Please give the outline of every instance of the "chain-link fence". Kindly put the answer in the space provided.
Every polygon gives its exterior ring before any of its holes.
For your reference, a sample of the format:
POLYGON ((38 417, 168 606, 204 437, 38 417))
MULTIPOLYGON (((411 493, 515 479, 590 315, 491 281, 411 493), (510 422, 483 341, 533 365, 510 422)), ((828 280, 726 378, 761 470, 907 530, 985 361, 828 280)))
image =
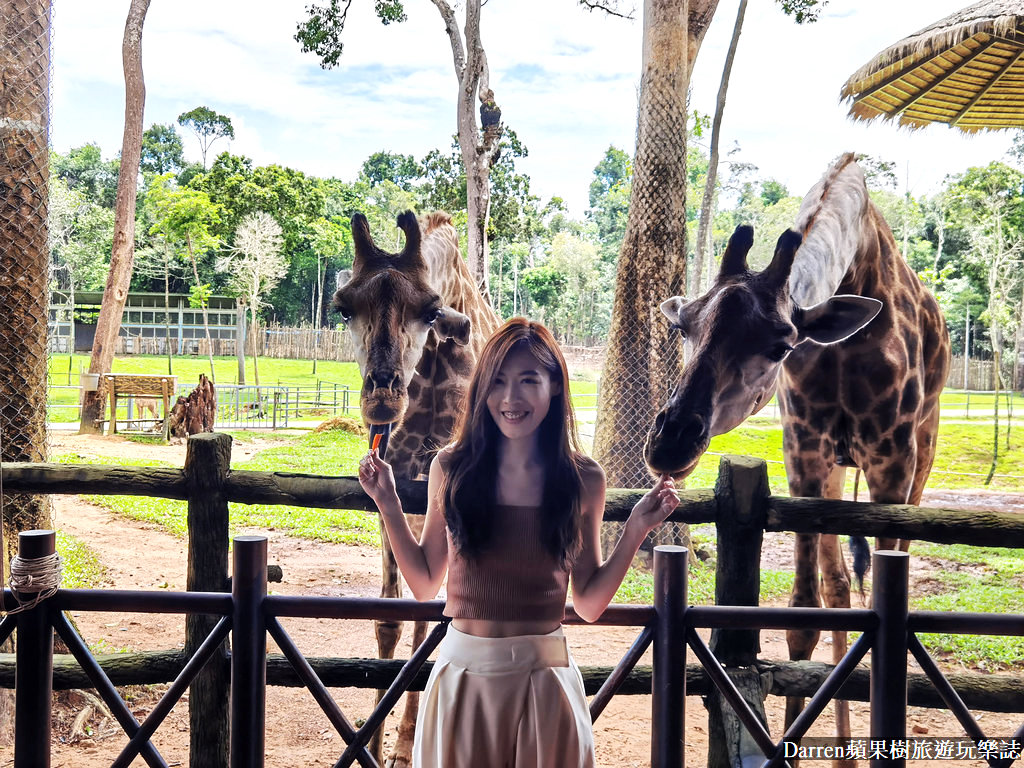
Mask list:
MULTIPOLYGON (((651 487, 652 479, 643 460, 644 443, 655 415, 664 404, 679 373, 682 348, 679 339, 673 335, 658 307, 667 297, 684 293, 686 246, 686 54, 674 32, 676 23, 669 3, 653 3, 645 12, 645 55, 638 110, 637 144, 628 224, 618 266, 612 323, 598 406, 594 454, 606 472, 610 486, 640 488, 651 487)), ((653 534, 660 541, 685 541, 686 528, 666 523, 653 534)), ((606 547, 616 536, 606 531, 606 547)))
MULTIPOLYGON (((50 53, 50 0, 1 0, 0 5, 0 71, 4 80, 0 93, 0 308, 0 433, 2 461, 43 461, 46 456, 46 402, 48 275, 49 252, 47 235, 50 53)), ((45 497, 4 496, 4 521, 6 532, 49 526, 49 509, 45 497)), ((8 549, 14 546, 14 535, 6 537, 8 549)))

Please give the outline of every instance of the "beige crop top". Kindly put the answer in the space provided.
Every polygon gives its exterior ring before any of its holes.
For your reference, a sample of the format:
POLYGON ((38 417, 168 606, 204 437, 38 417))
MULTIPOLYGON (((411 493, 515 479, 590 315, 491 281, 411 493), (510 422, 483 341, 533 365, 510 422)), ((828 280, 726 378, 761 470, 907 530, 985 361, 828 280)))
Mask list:
POLYGON ((444 615, 454 618, 512 621, 522 620, 559 621, 563 620, 569 573, 542 543, 540 521, 541 507, 496 505, 492 544, 484 554, 472 559, 463 558, 457 552, 448 531, 449 553, 447 597, 444 615))

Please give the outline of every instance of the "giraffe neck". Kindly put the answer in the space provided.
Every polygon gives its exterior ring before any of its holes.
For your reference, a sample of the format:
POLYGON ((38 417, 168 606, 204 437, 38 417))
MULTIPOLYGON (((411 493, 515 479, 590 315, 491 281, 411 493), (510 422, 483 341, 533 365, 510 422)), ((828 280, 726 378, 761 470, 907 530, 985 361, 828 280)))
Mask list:
POLYGON ((794 227, 804 235, 804 240, 795 258, 789 281, 790 294, 796 304, 806 307, 821 303, 835 294, 858 254, 863 250, 860 246, 862 236, 868 224, 870 202, 862 171, 855 163, 851 152, 840 157, 804 198, 794 227))
POLYGON ((430 461, 438 449, 450 441, 463 394, 471 376, 474 364, 486 340, 498 324, 497 317, 476 289, 467 266, 460 256, 456 231, 447 222, 431 229, 430 222, 421 247, 431 286, 441 297, 443 304, 470 317, 472 330, 469 343, 464 348, 449 340, 439 340, 432 331, 429 335, 408 390, 409 403, 402 423, 395 431, 387 454, 397 476, 414 479, 428 470, 430 461))

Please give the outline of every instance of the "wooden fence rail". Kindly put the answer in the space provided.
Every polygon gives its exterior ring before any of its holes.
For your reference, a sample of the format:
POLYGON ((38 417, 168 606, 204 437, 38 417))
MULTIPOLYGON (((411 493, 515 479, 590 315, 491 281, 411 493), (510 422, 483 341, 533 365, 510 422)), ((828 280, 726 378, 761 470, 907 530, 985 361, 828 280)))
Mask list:
MULTIPOLYGON (((669 519, 687 524, 716 522, 719 536, 715 602, 723 606, 757 606, 760 540, 763 530, 856 534, 1001 547, 1024 547, 1024 517, 1008 513, 953 510, 768 496, 764 462, 724 456, 716 489, 681 491, 681 504, 669 519)), ((208 434, 191 437, 183 469, 28 463, 3 463, 4 492, 142 495, 189 501, 189 591, 222 594, 227 588, 228 502, 238 502, 376 511, 353 477, 326 477, 291 473, 230 470, 230 435, 208 434)), ((711 648, 732 675, 742 666, 759 681, 762 673, 771 672, 771 695, 812 696, 834 667, 810 662, 765 661, 757 658, 757 628, 771 626, 772 609, 736 608, 736 622, 696 624, 713 628, 711 648), (756 622, 745 613, 749 609, 759 611, 756 622)), ((193 766, 224 766, 227 758, 229 664, 224 646, 191 685, 190 707, 193 766)), ((173 681, 183 671, 190 655, 212 633, 217 617, 189 613, 184 651, 163 651, 100 657, 97 664, 119 685, 173 681)), ((970 707, 991 711, 1024 712, 1024 688, 1019 679, 965 674, 950 677, 953 687, 970 707)), ((378 687, 396 677, 402 662, 310 658, 309 663, 326 684, 378 687)), ((645 490, 609 489, 605 519, 623 521, 645 490)), ((920 706, 944 706, 924 675, 908 675, 909 703, 920 706)), ((426 482, 399 481, 399 492, 406 512, 423 514, 426 504, 426 482)), ((76 662, 59 656, 54 659, 55 688, 85 685, 76 662)), ((117 591, 77 590, 73 604, 85 610, 102 602, 105 610, 117 610, 117 591)), ((272 656, 267 659, 266 681, 277 686, 300 684, 287 660, 272 656)), ((638 666, 622 676, 620 693, 650 693, 652 669, 638 666)), ((840 691, 842 698, 867 701, 869 684, 866 670, 854 669, 840 691)), ((391 608, 366 603, 375 610, 393 611, 402 618, 439 613, 439 605, 387 601, 391 608)), ((684 673, 690 693, 719 696, 700 665, 690 665, 684 673)), ((636 607, 611 606, 600 623, 645 624, 636 607)), ((969 623, 979 631, 1017 633, 999 617, 971 616, 969 623)), ((918 631, 960 631, 946 617, 917 616, 918 631)), ((607 676, 607 667, 584 669, 588 693, 593 693, 607 676)), ((13 657, 0 655, 0 688, 13 685, 13 657)), ((275 598, 290 615, 302 615, 303 598, 275 598)), ((710 709, 728 719, 733 703, 710 709)), ((709 765, 726 765, 730 757, 709 759, 709 765)), ((423 671, 412 683, 414 690, 426 677, 423 671)), ((688 614, 699 617, 703 608, 692 607, 688 614)), ((735 734, 738 727, 719 724, 735 734)), ((567 622, 579 621, 570 611, 567 622)), ((173 593, 162 598, 173 604, 173 593)), ((844 613, 852 621, 857 611, 844 613)))

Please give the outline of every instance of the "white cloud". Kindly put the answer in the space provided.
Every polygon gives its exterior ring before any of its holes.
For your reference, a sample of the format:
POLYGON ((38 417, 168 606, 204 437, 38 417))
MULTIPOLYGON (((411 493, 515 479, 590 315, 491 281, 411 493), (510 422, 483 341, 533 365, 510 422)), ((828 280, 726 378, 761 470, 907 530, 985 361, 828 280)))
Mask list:
MULTIPOLYGON (((276 162, 317 174, 352 178, 369 153, 384 149, 422 156, 431 148, 447 149, 455 129, 456 82, 449 42, 436 9, 426 0, 406 0, 409 22, 384 26, 374 19, 371 2, 352 3, 341 66, 326 73, 292 38, 307 1, 180 0, 151 6, 142 41, 148 97, 146 124, 175 122, 178 114, 202 103, 233 118, 237 134, 230 148, 261 163, 276 162)), ((960 7, 963 0, 864 0, 855 4, 829 5, 818 23, 799 27, 771 2, 750 4, 733 74, 723 128, 723 147, 738 141, 744 158, 800 195, 810 187, 835 155, 850 148, 895 161, 917 195, 935 188, 946 174, 1000 157, 1010 141, 1005 133, 969 138, 940 125, 911 135, 888 124, 852 124, 837 97, 843 81, 877 51, 960 7)), ((610 144, 633 151, 642 24, 585 12, 574 0, 492 0, 483 8, 483 38, 491 68, 491 82, 505 119, 531 151, 521 163, 541 198, 562 195, 577 214, 584 210, 592 170, 610 144)), ((96 140, 111 157, 121 144, 123 93, 120 52, 126 5, 120 0, 62 1, 55 8, 53 141, 58 150, 96 140)), ((708 33, 693 76, 691 107, 709 114, 713 109, 735 10, 723 3, 708 33)))

